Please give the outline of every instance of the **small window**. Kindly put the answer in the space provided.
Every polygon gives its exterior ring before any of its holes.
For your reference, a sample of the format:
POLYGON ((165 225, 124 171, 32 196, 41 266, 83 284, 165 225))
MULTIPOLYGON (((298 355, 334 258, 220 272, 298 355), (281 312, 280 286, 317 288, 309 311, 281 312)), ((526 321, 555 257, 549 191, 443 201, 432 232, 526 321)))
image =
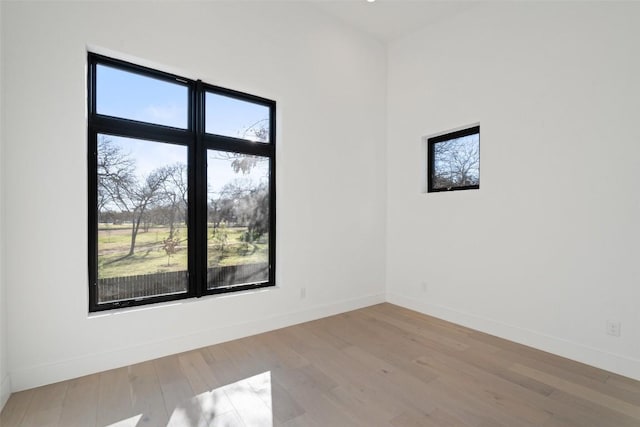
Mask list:
POLYGON ((434 192, 473 189, 479 189, 480 181, 480 126, 475 126, 469 128, 432 137, 427 139, 428 151, 427 192, 434 192))

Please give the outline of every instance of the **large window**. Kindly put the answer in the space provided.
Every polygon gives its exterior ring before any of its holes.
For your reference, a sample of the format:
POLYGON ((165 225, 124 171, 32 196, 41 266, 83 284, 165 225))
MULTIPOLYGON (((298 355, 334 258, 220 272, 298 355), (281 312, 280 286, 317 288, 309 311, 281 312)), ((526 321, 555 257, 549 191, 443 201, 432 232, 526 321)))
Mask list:
POLYGON ((274 285, 275 279, 275 102, 262 98, 214 86, 90 53, 88 57, 88 79, 89 247, 89 311, 95 311, 274 285))

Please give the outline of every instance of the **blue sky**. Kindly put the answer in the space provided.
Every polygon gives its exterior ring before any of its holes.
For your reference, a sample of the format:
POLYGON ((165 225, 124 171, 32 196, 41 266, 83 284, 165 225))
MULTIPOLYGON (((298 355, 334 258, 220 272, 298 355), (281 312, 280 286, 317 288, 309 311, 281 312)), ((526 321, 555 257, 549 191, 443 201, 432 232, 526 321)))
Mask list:
MULTIPOLYGON (((187 164, 187 147, 168 143, 161 143, 137 139, 107 135, 106 138, 110 140, 112 144, 120 147, 122 152, 128 154, 135 160, 136 168, 136 177, 141 181, 147 177, 153 170, 166 165, 171 165, 177 163, 187 164)), ((104 135, 99 135, 100 139, 104 135)))
MULTIPOLYGON (((118 117, 186 129, 188 124, 188 90, 187 86, 138 75, 103 65, 97 65, 97 95, 96 104, 98 113, 118 117)), ((206 93, 205 127, 207 132, 227 136, 251 138, 246 131, 250 126, 259 123, 268 126, 269 111, 267 107, 211 93, 206 93)), ((158 167, 179 162, 187 164, 187 148, 179 145, 112 136, 107 137, 135 160, 137 177, 142 180, 158 167)), ((216 193, 227 183, 237 178, 247 179, 256 184, 268 178, 268 162, 260 162, 249 174, 235 173, 231 167, 231 161, 216 158, 215 152, 210 151, 208 155, 208 183, 210 191, 216 193)))
POLYGON ((182 128, 186 129, 188 124, 188 87, 177 83, 171 83, 123 71, 102 65, 97 65, 97 113, 102 114, 182 128))
POLYGON ((265 106, 259 105, 212 93, 207 93, 205 99, 205 132, 226 136, 239 137, 252 140, 256 140, 251 133, 245 131, 252 126, 261 126, 268 128, 269 109, 265 106))
MULTIPOLYGON (((186 129, 188 125, 188 89, 186 85, 164 81, 102 65, 97 65, 97 113, 186 129)), ((208 92, 205 98, 205 124, 206 132, 227 136, 251 139, 246 130, 253 125, 258 123, 268 128, 269 111, 268 107, 208 92)))

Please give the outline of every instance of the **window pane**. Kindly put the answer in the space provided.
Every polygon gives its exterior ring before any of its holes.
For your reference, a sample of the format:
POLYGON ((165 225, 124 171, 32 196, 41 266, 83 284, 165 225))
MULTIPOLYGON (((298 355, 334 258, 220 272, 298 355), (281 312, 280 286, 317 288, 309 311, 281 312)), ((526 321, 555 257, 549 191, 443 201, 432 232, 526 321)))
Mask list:
POLYGON ((269 280, 269 178, 270 172, 269 159, 265 157, 246 155, 209 150, 207 158, 208 164, 207 174, 208 186, 208 262, 207 285, 209 289, 264 282, 269 280))
POLYGON ((188 86, 169 82, 103 65, 97 64, 96 84, 97 88, 96 103, 97 113, 117 117, 186 129, 188 125, 188 86))
POLYGON ((433 175, 432 187, 436 189, 441 188, 459 187, 479 185, 479 165, 480 161, 479 142, 479 134, 478 133, 470 135, 439 142, 434 144, 433 175))
POLYGON ((229 97, 211 93, 206 93, 205 108, 205 129, 206 133, 245 139, 257 142, 269 143, 270 124, 269 107, 229 97))
POLYGON ((187 269, 188 243, 187 214, 187 148, 178 145, 105 135, 98 135, 97 173, 98 177, 98 276, 98 303, 187 292, 187 269))

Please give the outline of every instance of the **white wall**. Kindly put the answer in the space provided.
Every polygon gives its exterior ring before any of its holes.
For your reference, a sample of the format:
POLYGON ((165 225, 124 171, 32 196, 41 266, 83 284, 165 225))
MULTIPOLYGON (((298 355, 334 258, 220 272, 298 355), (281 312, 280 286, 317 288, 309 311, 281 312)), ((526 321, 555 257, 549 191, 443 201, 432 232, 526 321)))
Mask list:
POLYGON ((384 297, 385 195, 385 118, 386 53, 383 46, 358 34, 304 4, 219 3, 71 2, 11 2, 4 4, 4 36, 5 166, 6 186, 5 273, 8 295, 9 363, 14 391, 225 340, 382 301, 384 297), (92 316, 87 311, 87 233, 86 98, 85 69, 87 45, 148 65, 215 84, 274 99, 278 102, 278 289, 197 300, 92 316), (305 286, 308 297, 300 300, 300 288, 305 286))
MULTIPOLYGON (((0 60, 0 410, 1 410, 9 396, 11 388, 7 362, 7 333, 6 310, 7 306, 5 294, 5 286, 3 260, 4 246, 4 235, 3 231, 4 227, 4 205, 3 201, 4 191, 4 174, 3 153, 4 149, 3 128, 3 95, 4 90, 2 84, 4 61, 0 60)), ((2 21, 4 5, 0 1, 0 58, 2 58, 4 38, 2 21)))
POLYGON ((390 301, 597 366, 640 379, 640 263, 640 179, 640 127, 636 124, 640 106, 640 57, 638 53, 640 3, 505 3, 484 4, 392 44, 388 53, 388 89, 387 286, 390 301), (421 137, 476 122, 481 122, 481 187, 479 191, 421 194, 421 137), (622 334, 618 339, 604 334, 607 319, 622 321, 622 334), (427 283, 426 293, 420 288, 423 281, 427 283))
POLYGON ((381 301, 386 269, 387 295, 389 301, 640 379, 640 298, 638 257, 640 194, 634 186, 640 159, 639 131, 633 124, 640 106, 639 62, 635 48, 640 32, 635 23, 640 4, 484 4, 390 45, 387 74, 384 48, 303 4, 158 3, 2 2, 2 70, 0 188, 6 182, 0 217, 4 253, 0 266, 0 381, 10 371, 14 391, 185 350, 381 301), (87 269, 85 64, 87 44, 98 51, 212 83, 278 100, 278 289, 89 316, 87 312, 87 269), (480 121, 481 125, 481 190, 421 195, 421 136, 480 121), (622 321, 622 336, 614 339, 603 332, 606 319, 622 321), (307 299, 300 300, 300 287, 307 287, 307 299), (9 325, 7 343, 2 332, 9 325))

